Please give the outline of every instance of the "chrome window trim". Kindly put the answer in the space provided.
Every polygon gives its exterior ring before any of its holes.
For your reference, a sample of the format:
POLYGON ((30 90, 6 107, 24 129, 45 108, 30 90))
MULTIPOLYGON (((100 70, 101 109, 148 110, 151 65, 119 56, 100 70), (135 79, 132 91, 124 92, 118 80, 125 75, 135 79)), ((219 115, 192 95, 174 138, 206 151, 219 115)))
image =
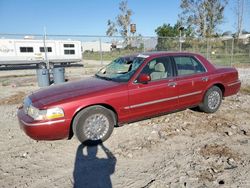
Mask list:
MULTIPOLYGON (((179 56, 173 55, 167 55, 163 57, 167 57, 172 58, 172 62, 173 60, 175 65, 176 65, 176 62, 175 62, 174 57, 188 57, 201 64, 202 67, 204 68, 205 72, 199 72, 190 74, 182 75, 177 75, 161 79, 155 80, 153 80, 149 81, 149 83, 157 81, 166 80, 177 78, 181 78, 195 75, 200 75, 208 72, 207 68, 204 65, 196 56, 192 55, 177 55, 179 56)), ((132 82, 133 85, 142 84, 138 82, 137 81, 136 83, 137 79, 137 78, 132 82)), ((178 72, 178 70, 177 65, 176 68, 177 74, 178 72)), ((139 76, 141 72, 138 72, 140 73, 136 76, 138 77, 139 76)), ((142 69, 143 70, 144 66, 142 69)), ((154 57, 153 59, 155 59, 154 57)))
MULTIPOLYGON (((137 82, 137 79, 139 75, 140 75, 142 71, 148 63, 149 63, 154 60, 158 58, 162 58, 165 57, 169 58, 172 64, 174 63, 172 62, 171 57, 173 56, 169 55, 161 55, 163 56, 158 56, 151 59, 143 66, 141 70, 137 75, 136 77, 132 82, 133 85, 143 84, 144 83, 137 82)), ((174 70, 171 71, 173 71, 173 75, 170 76, 165 78, 154 80, 150 80, 149 83, 160 81, 164 80, 168 81, 166 80, 170 80, 176 77, 175 75, 174 77, 174 70)), ((146 59, 145 57, 144 61, 146 59)), ((149 55, 148 57, 150 57, 149 55)), ((173 70, 173 67, 172 68, 173 70)))
POLYGON ((201 73, 204 73, 208 72, 208 70, 207 69, 200 60, 195 56, 189 56, 191 57, 197 61, 202 65, 205 70, 206 71, 201 73))
POLYGON ((176 66, 176 70, 178 74, 178 69, 176 63, 174 59, 176 57, 187 57, 191 58, 201 64, 201 65, 205 70, 205 72, 199 72, 190 74, 180 75, 176 75, 176 78, 189 76, 203 74, 208 72, 207 68, 203 65, 203 64, 196 56, 192 56, 191 54, 191 56, 187 55, 179 55, 177 56, 173 55, 172 57, 174 62, 176 66))

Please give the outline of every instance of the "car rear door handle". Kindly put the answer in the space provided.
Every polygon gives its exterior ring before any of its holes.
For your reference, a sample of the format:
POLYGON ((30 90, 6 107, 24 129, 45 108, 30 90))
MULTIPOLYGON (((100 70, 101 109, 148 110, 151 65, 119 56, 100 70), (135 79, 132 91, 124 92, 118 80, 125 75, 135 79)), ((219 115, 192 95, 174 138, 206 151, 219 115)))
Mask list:
POLYGON ((208 77, 202 77, 202 81, 207 82, 208 81, 208 77))
POLYGON ((168 83, 168 86, 174 87, 178 84, 175 82, 172 82, 168 83))

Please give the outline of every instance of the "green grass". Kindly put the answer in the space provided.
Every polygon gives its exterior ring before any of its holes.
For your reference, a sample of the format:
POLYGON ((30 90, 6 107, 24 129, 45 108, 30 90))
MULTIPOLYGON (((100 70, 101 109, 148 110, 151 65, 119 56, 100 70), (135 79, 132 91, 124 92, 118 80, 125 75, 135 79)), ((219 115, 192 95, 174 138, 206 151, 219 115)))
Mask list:
POLYGON ((0 82, 2 85, 3 86, 9 86, 11 83, 11 81, 7 79, 3 79, 5 80, 0 80, 0 82))
MULTIPOLYGON (((207 58, 212 61, 211 62, 217 65, 223 65, 228 66, 237 64, 249 64, 250 66, 250 54, 244 53, 237 53, 233 55, 233 57, 230 56, 232 55, 228 53, 226 54, 223 52, 217 51, 216 54, 211 54, 210 52, 208 55, 207 52, 201 49, 198 53, 203 54, 206 58, 207 54, 209 57, 207 58)), ((119 57, 126 55, 134 54, 142 52, 142 50, 138 49, 128 50, 130 49, 125 49, 121 50, 117 50, 109 52, 103 52, 102 55, 102 60, 105 61, 111 61, 119 57)), ((101 61, 101 56, 100 52, 84 52, 83 55, 83 59, 86 60, 94 60, 101 61)), ((188 51, 192 52, 192 49, 186 49, 186 51, 188 51)))
MULTIPOLYGON (((116 51, 107 52, 103 52, 102 55, 102 60, 105 61, 111 61, 115 59, 116 58, 127 55, 134 54, 141 52, 143 51, 137 50, 114 50, 116 51)), ((83 59, 88 60, 101 60, 101 56, 100 52, 84 52, 83 55, 83 59)))

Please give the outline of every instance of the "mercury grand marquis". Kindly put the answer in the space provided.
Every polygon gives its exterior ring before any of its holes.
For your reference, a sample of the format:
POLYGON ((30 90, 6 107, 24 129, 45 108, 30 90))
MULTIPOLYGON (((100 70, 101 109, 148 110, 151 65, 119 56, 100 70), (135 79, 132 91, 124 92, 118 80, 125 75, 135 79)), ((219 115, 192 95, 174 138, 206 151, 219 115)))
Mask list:
POLYGON ((23 105, 18 109, 18 117, 20 126, 28 136, 36 140, 53 140, 71 138, 74 134, 80 142, 88 144, 96 144, 107 140, 110 136, 113 130, 114 126, 119 126, 123 124, 190 108, 197 107, 202 111, 206 113, 213 113, 217 111, 221 104, 223 98, 235 94, 239 91, 241 84, 239 79, 237 69, 229 67, 216 67, 201 55, 193 53, 181 52, 151 52, 119 57, 106 66, 102 68, 93 76, 82 80, 69 82, 62 84, 50 86, 32 93, 24 99, 23 105))

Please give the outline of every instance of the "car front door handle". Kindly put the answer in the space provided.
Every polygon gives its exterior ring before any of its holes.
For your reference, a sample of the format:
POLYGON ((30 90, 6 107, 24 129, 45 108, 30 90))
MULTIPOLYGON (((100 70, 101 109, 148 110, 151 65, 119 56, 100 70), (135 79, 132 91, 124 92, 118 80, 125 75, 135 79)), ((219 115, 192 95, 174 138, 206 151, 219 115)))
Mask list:
POLYGON ((168 85, 169 86, 174 87, 178 84, 175 82, 170 82, 168 85))
POLYGON ((208 77, 202 77, 202 81, 207 82, 208 81, 208 77))

